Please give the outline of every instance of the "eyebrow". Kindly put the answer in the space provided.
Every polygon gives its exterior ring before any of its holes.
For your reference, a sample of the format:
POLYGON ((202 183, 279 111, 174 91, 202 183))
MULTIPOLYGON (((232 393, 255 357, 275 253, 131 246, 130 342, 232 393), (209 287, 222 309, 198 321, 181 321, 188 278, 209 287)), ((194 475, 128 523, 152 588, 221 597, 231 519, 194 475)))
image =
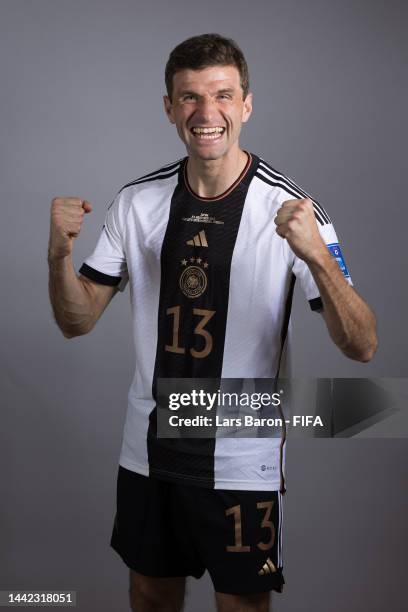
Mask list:
MULTIPOLYGON (((218 90, 217 90, 216 94, 227 93, 234 93, 236 89, 232 88, 223 88, 218 90)), ((192 90, 182 90, 179 95, 181 96, 188 95, 194 95, 198 96, 201 95, 192 90)))

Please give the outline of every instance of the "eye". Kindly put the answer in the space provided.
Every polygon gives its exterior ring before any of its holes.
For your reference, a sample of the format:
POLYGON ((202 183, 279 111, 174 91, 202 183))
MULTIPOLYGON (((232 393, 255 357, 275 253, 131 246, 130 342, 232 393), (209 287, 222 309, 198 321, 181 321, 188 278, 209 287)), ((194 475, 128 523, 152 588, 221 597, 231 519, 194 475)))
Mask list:
POLYGON ((231 99, 231 96, 228 94, 220 94, 219 93, 218 98, 224 100, 231 99))
POLYGON ((193 94, 185 94, 187 95, 183 96, 183 101, 189 101, 197 99, 195 98, 197 97, 193 94))

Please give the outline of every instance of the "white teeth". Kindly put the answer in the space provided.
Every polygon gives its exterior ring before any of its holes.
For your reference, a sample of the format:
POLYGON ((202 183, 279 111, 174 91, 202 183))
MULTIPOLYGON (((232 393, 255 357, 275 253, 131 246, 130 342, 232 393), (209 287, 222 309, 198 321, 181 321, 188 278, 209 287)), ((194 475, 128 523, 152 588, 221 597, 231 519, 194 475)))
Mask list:
POLYGON ((192 132, 200 139, 216 139, 220 137, 226 129, 223 127, 205 128, 197 127, 193 127, 192 132))
POLYGON ((191 129, 194 133, 201 134, 221 133, 223 132, 225 128, 221 127, 207 128, 203 128, 195 127, 191 129))
POLYGON ((214 139, 219 138, 219 135, 217 134, 200 134, 198 135, 199 139, 214 139))

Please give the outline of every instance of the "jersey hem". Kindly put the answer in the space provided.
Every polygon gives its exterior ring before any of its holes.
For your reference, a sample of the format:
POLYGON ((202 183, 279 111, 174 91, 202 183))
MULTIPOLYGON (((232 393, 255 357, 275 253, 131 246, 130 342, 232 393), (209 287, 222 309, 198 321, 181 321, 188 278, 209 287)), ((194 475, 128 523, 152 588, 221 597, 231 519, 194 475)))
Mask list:
POLYGON ((135 462, 126 459, 120 458, 119 461, 119 465, 125 468, 138 473, 145 476, 149 476, 149 470, 147 466, 143 466, 135 462))
POLYGON ((269 491, 280 491, 280 483, 269 483, 263 482, 243 481, 239 481, 221 480, 216 482, 215 489, 240 490, 269 491))
POLYGON ((147 467, 130 460, 121 458, 118 464, 125 468, 145 476, 151 477, 170 482, 200 486, 204 488, 232 490, 274 491, 280 491, 280 482, 272 483, 243 480, 229 480, 227 479, 217 480, 215 484, 212 479, 205 479, 154 469, 150 469, 147 467))
POLYGON ((161 469, 149 468, 149 473, 151 477, 155 477, 159 479, 181 484, 194 486, 198 486, 209 489, 214 489, 214 480, 211 478, 207 478, 197 477, 190 474, 183 475, 185 474, 176 473, 161 469))

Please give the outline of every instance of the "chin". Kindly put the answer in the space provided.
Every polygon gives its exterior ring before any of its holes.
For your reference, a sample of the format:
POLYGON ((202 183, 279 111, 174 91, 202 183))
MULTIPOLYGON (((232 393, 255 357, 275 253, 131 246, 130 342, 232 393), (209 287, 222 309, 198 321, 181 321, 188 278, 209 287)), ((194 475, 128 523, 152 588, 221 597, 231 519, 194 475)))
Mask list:
POLYGON ((196 157, 204 161, 207 161, 216 160, 222 157, 222 155, 220 154, 215 154, 208 153, 206 154, 197 154, 196 157))
POLYGON ((225 155, 226 151, 198 151, 195 149, 189 149, 188 147, 187 152, 189 156, 204 161, 211 161, 216 160, 221 158, 225 155))

